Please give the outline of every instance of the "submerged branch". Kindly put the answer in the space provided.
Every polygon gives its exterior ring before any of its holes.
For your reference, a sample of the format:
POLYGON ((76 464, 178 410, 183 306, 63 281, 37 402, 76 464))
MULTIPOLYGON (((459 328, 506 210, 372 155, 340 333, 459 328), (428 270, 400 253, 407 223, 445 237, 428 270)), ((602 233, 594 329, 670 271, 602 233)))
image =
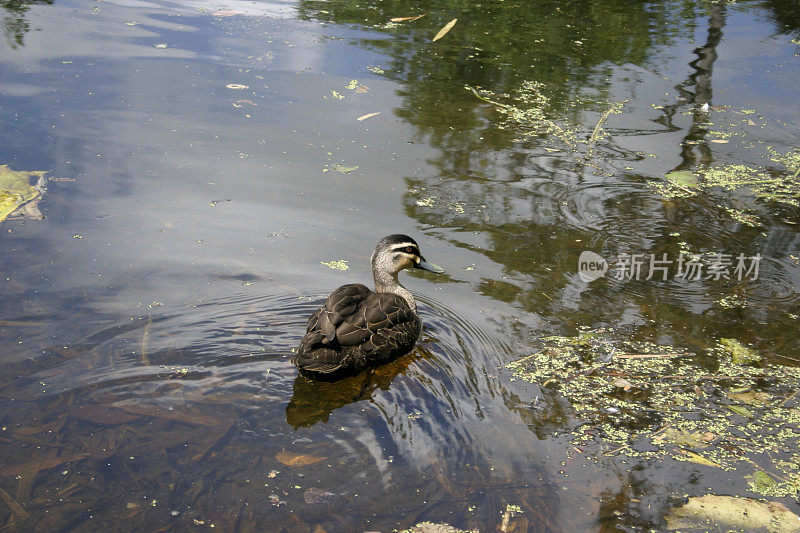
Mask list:
POLYGON ((618 113, 624 104, 628 100, 623 100, 625 101, 613 103, 610 108, 602 115, 598 121, 588 142, 588 145, 591 146, 595 144, 600 133, 603 122, 613 113, 618 113))

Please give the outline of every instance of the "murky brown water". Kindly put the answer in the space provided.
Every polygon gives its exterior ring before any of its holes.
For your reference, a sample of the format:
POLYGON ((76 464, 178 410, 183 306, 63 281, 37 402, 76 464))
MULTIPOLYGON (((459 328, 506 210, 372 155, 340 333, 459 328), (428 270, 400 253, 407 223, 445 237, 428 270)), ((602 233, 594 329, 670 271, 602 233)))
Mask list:
MULTIPOLYGON (((0 10, 7 42, 0 46, 0 162, 16 170, 47 170, 50 180, 40 205, 44 220, 3 220, 0 231, 0 528, 24 531, 192 530, 255 531, 391 531, 427 520, 493 532, 510 506, 518 506, 531 531, 663 530, 665 509, 685 496, 712 493, 752 496, 743 473, 672 460, 640 459, 573 446, 569 434, 583 423, 557 393, 513 378, 506 365, 543 347, 542 337, 606 328, 627 339, 658 342, 702 355, 722 337, 734 337, 765 355, 768 365, 799 364, 800 252, 796 181, 766 199, 750 182, 789 177, 800 165, 789 157, 800 145, 800 52, 797 2, 688 3, 436 2, 428 5, 351 2, 153 2, 69 0, 46 4, 11 2, 0 10), (313 383, 287 362, 302 335, 306 318, 332 289, 344 283, 369 281, 368 256, 381 235, 400 232, 416 237, 426 257, 447 269, 445 275, 410 274, 405 283, 419 299, 425 330, 416 351, 378 370, 334 383, 313 383), (678 259, 681 254, 732 254, 728 279, 678 277, 673 262, 665 279, 617 275, 621 253, 678 259), (751 184, 743 186, 659 189, 669 172, 719 168, 751 184), (578 256, 588 249, 613 263, 606 277, 587 283, 578 274, 578 256), (737 255, 761 257, 757 279, 735 273, 737 255), (453 17, 459 22, 434 44, 431 37, 453 17), (348 271, 331 270, 320 262, 347 259, 348 271), (393 24, 388 19, 424 13, 423 19, 393 24), (515 116, 513 106, 543 112, 515 116)), ((796 497, 771 498, 800 513, 796 497)), ((779 383, 780 394, 800 383, 779 383)))

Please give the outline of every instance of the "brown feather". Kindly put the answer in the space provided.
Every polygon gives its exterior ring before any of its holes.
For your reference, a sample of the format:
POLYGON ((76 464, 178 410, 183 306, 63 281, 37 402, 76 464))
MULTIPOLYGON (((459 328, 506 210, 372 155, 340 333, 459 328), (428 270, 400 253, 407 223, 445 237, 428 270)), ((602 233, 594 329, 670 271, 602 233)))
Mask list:
POLYGON ((308 322, 306 335, 301 341, 297 352, 292 358, 292 362, 304 371, 326 374, 343 371, 354 372, 375 364, 383 363, 411 350, 420 334, 421 324, 415 312, 402 297, 393 293, 380 293, 371 291, 360 283, 341 286, 329 296, 322 308, 314 313, 308 322))

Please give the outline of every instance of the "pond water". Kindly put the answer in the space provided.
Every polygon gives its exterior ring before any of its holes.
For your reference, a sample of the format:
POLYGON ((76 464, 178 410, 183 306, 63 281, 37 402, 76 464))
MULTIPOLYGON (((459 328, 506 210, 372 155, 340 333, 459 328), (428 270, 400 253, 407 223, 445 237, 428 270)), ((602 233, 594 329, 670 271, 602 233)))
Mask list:
MULTIPOLYGON (((485 531, 624 531, 666 528, 665 513, 679 499, 709 493, 763 498, 747 481, 750 470, 716 468, 666 454, 641 457, 607 444, 577 445, 574 431, 588 424, 558 390, 519 378, 507 365, 544 349, 548 338, 600 331, 614 342, 653 342, 713 364, 712 349, 721 338, 735 338, 765 357, 758 388, 797 412, 796 378, 769 380, 771 373, 800 365, 800 241, 798 204, 800 159, 800 8, 796 2, 511 2, 507 0, 413 2, 61 0, 45 2, 10 0, 0 5, 4 43, 0 44, 0 163, 15 171, 47 171, 47 186, 37 205, 45 218, 13 218, 0 227, 0 529, 31 531, 185 530, 262 531, 390 531, 429 521, 485 531), (414 352, 376 370, 331 384, 301 378, 288 360, 303 334, 306 319, 333 288, 345 283, 370 283, 369 256, 380 236, 406 232, 446 274, 402 274, 419 303, 425 330, 414 352), (605 276, 590 282, 580 275, 578 257, 587 250, 611 263, 605 276), (678 275, 678 258, 702 257, 703 276, 678 275), (648 272, 652 256, 669 262, 668 270, 648 272), (452 18, 458 22, 436 43, 430 39, 452 18), (322 264, 347 260, 347 271, 322 264)), ((797 493, 769 497, 800 514, 797 493)), ((656 419, 645 424, 653 434, 664 426, 656 419)), ((798 441, 799 425, 782 428, 798 441)))

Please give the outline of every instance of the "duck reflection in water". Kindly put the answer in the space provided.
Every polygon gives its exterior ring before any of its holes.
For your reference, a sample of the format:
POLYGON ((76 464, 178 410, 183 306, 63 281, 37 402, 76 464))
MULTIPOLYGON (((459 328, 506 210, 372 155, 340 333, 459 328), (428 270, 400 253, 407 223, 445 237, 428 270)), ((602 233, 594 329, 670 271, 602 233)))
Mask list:
POLYGON ((336 380, 319 380, 301 373, 296 377, 293 387, 293 395, 286 409, 286 420, 294 429, 312 426, 318 422, 327 422, 332 412, 353 403, 371 399, 374 392, 379 389, 387 391, 396 377, 407 372, 408 368, 416 361, 422 359, 432 359, 436 357, 421 345, 410 353, 380 367, 368 369, 359 373, 336 380))

